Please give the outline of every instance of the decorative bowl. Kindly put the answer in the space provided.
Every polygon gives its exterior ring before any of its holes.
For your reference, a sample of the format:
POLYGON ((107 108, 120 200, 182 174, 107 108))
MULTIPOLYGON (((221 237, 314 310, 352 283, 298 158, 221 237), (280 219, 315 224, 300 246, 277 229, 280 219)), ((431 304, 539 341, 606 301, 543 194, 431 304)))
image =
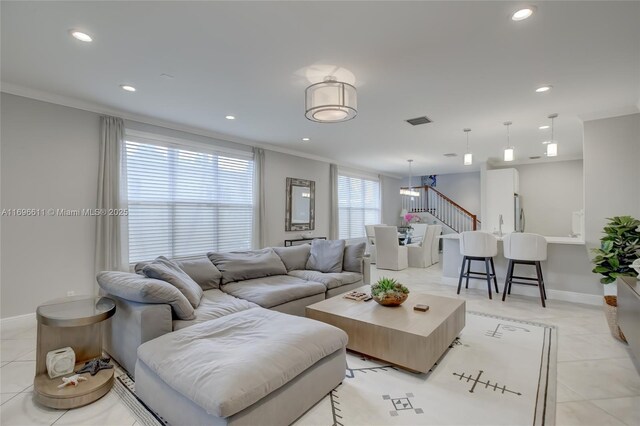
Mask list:
POLYGON ((400 305, 405 301, 406 301, 408 297, 408 293, 398 292, 387 292, 377 296, 373 296, 373 298, 379 305, 391 307, 400 305))

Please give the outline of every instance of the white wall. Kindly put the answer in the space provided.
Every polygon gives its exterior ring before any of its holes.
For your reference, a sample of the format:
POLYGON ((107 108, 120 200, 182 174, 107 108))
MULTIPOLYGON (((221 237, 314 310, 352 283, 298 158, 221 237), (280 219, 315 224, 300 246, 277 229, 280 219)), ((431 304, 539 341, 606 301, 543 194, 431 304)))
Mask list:
POLYGON ((548 236, 569 236, 572 230, 571 226, 572 212, 584 209, 583 184, 583 160, 573 160, 533 164, 517 165, 513 167, 519 171, 519 193, 521 197, 521 204, 526 216, 525 231, 548 236))
POLYGON ((622 116, 584 122, 584 164, 585 186, 585 231, 588 248, 598 247, 603 227, 608 217, 626 215, 630 215, 640 219, 640 114, 622 116))
MULTIPOLYGON (((75 209, 95 208, 97 199, 97 171, 99 140, 99 118, 97 114, 1 93, 0 98, 0 110, 2 125, 0 134, 1 172, 1 208, 75 209)), ((38 304, 51 299, 67 296, 67 291, 74 291, 78 294, 92 294, 94 289, 94 259, 95 219, 90 217, 2 217, 0 223, 2 228, 1 249, 1 318, 34 312, 38 304)))

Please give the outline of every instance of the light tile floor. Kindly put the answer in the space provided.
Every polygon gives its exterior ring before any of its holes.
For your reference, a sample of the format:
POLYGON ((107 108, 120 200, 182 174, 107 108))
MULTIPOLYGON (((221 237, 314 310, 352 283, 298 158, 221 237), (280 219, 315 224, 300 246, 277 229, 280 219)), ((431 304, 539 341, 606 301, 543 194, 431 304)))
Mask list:
MULTIPOLYGON (((382 275, 397 278, 412 290, 465 299, 469 310, 556 325, 559 329, 556 421, 558 425, 640 425, 640 376, 625 345, 611 337, 601 307, 549 300, 546 309, 542 308, 538 299, 524 296, 510 296, 504 304, 499 296, 489 301, 485 290, 475 289, 463 290, 460 296, 455 295, 455 286, 442 284, 441 269, 437 266, 426 269, 412 268, 397 272, 372 270, 372 281, 382 275)), ((35 364, 35 323, 16 327, 3 327, 1 331, 0 376, 0 422, 3 426, 16 425, 135 425, 136 417, 120 400, 115 392, 88 406, 73 410, 59 411, 38 406, 32 399, 32 383, 35 364)))

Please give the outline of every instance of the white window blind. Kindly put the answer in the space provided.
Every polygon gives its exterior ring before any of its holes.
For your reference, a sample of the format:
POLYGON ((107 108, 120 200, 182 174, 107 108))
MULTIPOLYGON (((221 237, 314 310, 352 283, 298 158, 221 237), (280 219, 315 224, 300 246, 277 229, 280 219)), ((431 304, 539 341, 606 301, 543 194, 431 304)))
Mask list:
POLYGON ((130 263, 151 259, 161 255, 173 258, 200 255, 210 251, 225 251, 250 249, 252 245, 253 205, 253 161, 250 153, 245 156, 212 152, 204 148, 175 146, 145 140, 126 140, 126 156, 129 214, 128 221, 130 263))
POLYGON ((339 238, 343 239, 358 238, 365 237, 365 225, 380 223, 380 189, 379 182, 374 180, 358 177, 338 175, 339 226, 339 238))

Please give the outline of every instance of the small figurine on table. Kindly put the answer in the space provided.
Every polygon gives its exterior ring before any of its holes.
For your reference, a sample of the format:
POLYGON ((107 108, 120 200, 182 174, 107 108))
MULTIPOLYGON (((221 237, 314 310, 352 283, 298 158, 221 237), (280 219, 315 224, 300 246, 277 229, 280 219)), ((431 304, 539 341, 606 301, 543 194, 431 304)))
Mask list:
POLYGON ((113 365, 109 364, 111 358, 105 357, 107 358, 97 358, 87 362, 85 364, 82 368, 76 371, 77 374, 85 373, 90 372, 91 376, 95 376, 100 370, 113 368, 113 365))
POLYGON ((67 378, 63 377, 62 379, 63 383, 57 386, 59 388, 63 388, 69 385, 78 386, 79 382, 83 381, 87 381, 87 378, 83 377, 78 374, 76 374, 67 378))

